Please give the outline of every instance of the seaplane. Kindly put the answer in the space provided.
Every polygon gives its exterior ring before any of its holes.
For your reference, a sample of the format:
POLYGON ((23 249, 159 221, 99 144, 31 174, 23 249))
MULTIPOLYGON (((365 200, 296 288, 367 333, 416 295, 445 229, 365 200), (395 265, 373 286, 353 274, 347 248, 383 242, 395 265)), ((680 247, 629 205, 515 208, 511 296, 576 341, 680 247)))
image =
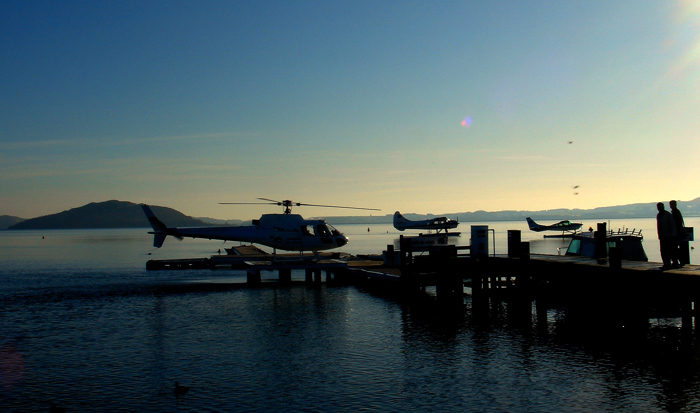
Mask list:
POLYGON ((143 209, 154 231, 148 233, 154 235, 153 247, 160 248, 168 235, 179 239, 188 238, 201 238, 213 240, 236 241, 253 243, 273 248, 274 252, 278 249, 288 251, 296 251, 302 253, 306 251, 312 252, 317 258, 320 251, 342 247, 348 243, 348 238, 335 228, 321 219, 305 219, 300 215, 291 213, 293 206, 305 206, 367 210, 379 210, 372 208, 365 208, 325 205, 296 203, 289 200, 277 201, 264 198, 257 198, 266 202, 244 203, 220 203, 224 204, 273 204, 283 207, 283 214, 263 214, 258 220, 253 220, 251 226, 219 226, 178 228, 166 226, 163 222, 159 220, 148 205, 142 204, 143 209))
MULTIPOLYGON (((421 229, 434 230, 438 233, 441 231, 448 232, 448 229, 454 229, 459 225, 459 221, 453 221, 446 217, 440 217, 417 221, 411 221, 406 218, 398 211, 396 211, 393 218, 393 224, 396 229, 400 231, 403 231, 407 229, 421 229)), ((457 235, 457 233, 453 233, 453 235, 457 235)))
POLYGON ((568 220, 563 220, 551 225, 543 225, 537 224, 532 218, 528 217, 526 219, 530 230, 537 232, 548 231, 561 231, 562 235, 550 236, 545 235, 545 237, 562 237, 571 236, 575 234, 581 227, 583 223, 574 223, 568 220))

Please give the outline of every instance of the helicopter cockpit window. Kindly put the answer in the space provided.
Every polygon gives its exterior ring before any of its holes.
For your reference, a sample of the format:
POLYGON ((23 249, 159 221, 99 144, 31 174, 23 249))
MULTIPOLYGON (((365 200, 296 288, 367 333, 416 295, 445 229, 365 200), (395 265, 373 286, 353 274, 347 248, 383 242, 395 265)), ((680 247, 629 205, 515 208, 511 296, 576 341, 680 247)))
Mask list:
POLYGON ((314 227, 313 225, 302 225, 301 227, 301 231, 303 236, 315 236, 315 232, 314 227))
POLYGON ((339 232, 336 228, 329 224, 326 224, 326 227, 330 230, 332 235, 335 236, 341 235, 340 234, 340 230, 339 232))
POLYGON ((321 224, 317 225, 318 234, 322 237, 329 237, 330 235, 330 233, 328 229, 325 225, 321 224))

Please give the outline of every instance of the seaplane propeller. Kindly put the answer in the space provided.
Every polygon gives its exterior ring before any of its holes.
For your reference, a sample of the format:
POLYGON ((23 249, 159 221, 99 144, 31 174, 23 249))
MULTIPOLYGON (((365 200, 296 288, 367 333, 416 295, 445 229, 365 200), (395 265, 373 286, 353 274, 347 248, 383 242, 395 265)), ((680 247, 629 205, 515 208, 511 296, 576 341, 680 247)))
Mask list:
POLYGON ((293 206, 306 206, 319 207, 336 208, 379 211, 379 209, 373 208, 352 207, 348 206, 326 205, 317 204, 313 204, 294 202, 290 200, 277 201, 275 200, 264 198, 256 198, 262 201, 267 201, 265 202, 223 202, 219 204, 238 205, 249 205, 254 204, 258 205, 262 204, 282 206, 283 208, 284 214, 290 214, 293 206))

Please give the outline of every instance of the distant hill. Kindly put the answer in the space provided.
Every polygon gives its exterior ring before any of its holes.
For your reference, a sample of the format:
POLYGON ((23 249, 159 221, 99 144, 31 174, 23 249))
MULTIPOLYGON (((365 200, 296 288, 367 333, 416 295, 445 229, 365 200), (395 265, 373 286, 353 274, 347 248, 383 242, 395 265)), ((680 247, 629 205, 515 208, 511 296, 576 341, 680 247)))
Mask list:
POLYGON ((206 217, 193 217, 193 218, 213 226, 215 225, 220 226, 237 226, 252 225, 252 220, 248 220, 246 221, 234 219, 225 220, 206 217))
POLYGON ((0 230, 2 230, 6 229, 11 226, 21 222, 25 220, 24 218, 15 217, 15 216, 2 215, 1 217, 0 215, 0 230))
MULTIPOLYGON (((104 202, 90 204, 59 213, 26 220, 15 217, 0 216, 0 229, 3 229, 3 219, 15 219, 6 229, 71 229, 94 228, 141 228, 150 226, 139 204, 113 200, 104 202)), ((464 222, 522 221, 529 216, 536 220, 563 220, 652 218, 656 216, 656 202, 596 208, 587 210, 577 209, 558 209, 538 211, 518 211, 514 210, 493 212, 483 211, 435 214, 418 214, 402 212, 405 217, 412 220, 425 219, 444 216, 464 222)), ((178 227, 220 225, 250 225, 250 221, 230 220, 226 221, 209 218, 193 218, 168 207, 150 206, 158 218, 169 226, 178 227)), ((377 216, 325 217, 330 224, 377 224, 392 223, 393 213, 377 216)), ((679 201, 679 206, 685 217, 700 216, 700 197, 690 201, 679 201)))
MULTIPOLYGON (((553 220, 616 219, 649 218, 655 218, 657 211, 655 202, 603 207, 591 209, 558 209, 538 211, 510 210, 490 212, 481 210, 472 212, 464 212, 436 214, 418 214, 401 211, 403 216, 411 220, 421 220, 444 216, 464 222, 518 221, 530 217, 536 220, 553 220)), ((331 217, 324 218, 332 224, 376 224, 393 222, 393 213, 381 216, 331 217)), ((678 201, 678 205, 684 216, 700 216, 700 197, 690 201, 678 201)), ((666 210, 671 210, 666 201, 666 210)))
MULTIPOLYGON (((10 230, 29 229, 75 229, 98 228, 128 228, 151 227, 140 205, 135 203, 112 200, 107 202, 92 203, 55 214, 25 220, 9 227, 10 230)), ((205 226, 209 224, 185 215, 170 208, 155 206, 150 206, 158 218, 169 226, 205 226)))

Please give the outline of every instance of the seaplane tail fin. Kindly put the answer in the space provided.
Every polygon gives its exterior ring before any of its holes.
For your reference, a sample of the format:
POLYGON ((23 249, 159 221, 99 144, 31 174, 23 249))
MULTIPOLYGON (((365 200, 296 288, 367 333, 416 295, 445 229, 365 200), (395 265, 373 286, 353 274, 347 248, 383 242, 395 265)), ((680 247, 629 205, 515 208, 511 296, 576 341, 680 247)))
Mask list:
POLYGON ((396 229, 401 231, 405 230, 406 220, 401 214, 399 211, 396 211, 393 218, 393 224, 396 229))
POLYGON ((537 231, 541 229, 541 225, 538 224, 533 220, 529 217, 527 217, 526 220, 528 224, 530 230, 537 231))

